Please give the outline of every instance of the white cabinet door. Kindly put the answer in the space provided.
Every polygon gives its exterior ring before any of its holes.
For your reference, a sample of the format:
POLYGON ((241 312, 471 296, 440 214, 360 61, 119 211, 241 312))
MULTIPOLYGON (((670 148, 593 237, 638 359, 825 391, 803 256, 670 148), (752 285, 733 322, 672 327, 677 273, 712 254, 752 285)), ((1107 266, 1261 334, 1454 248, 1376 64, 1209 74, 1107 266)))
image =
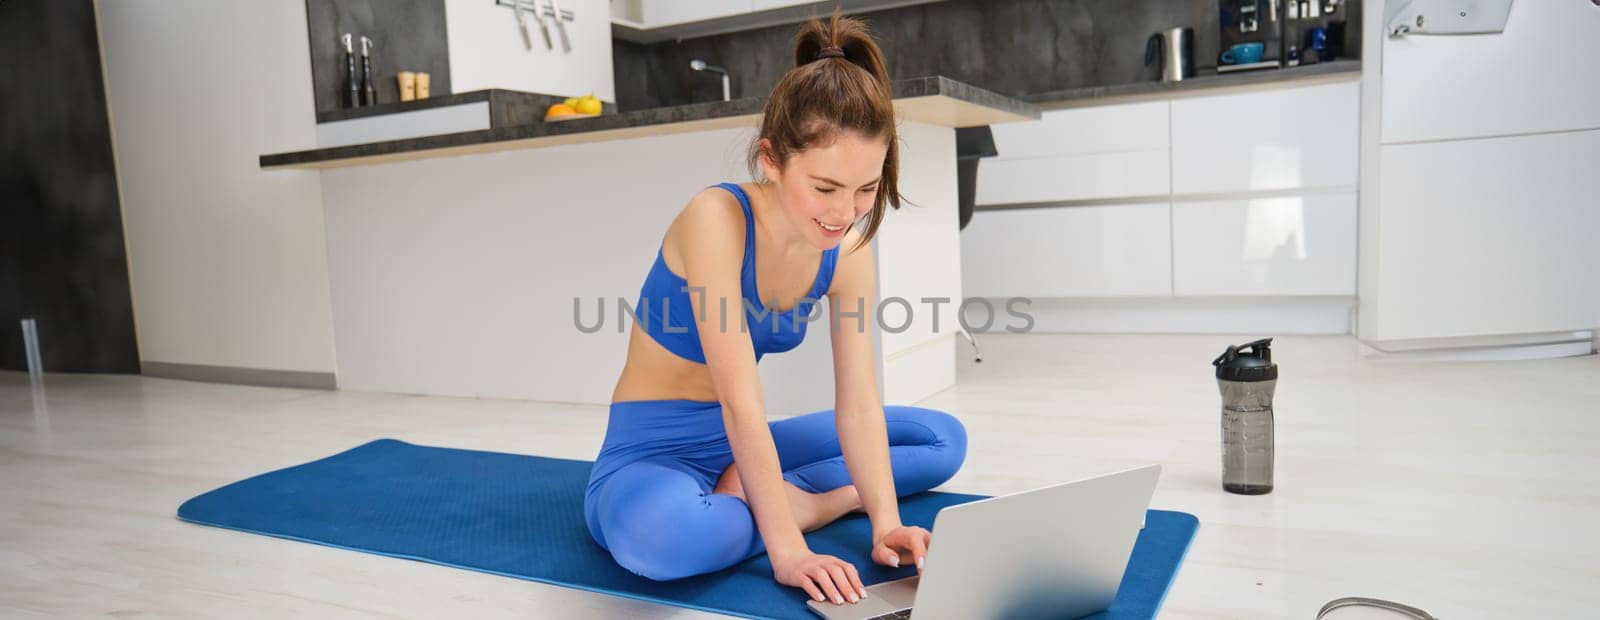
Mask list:
POLYGON ((1375 299, 1362 299, 1362 338, 1377 341, 1532 333, 1595 328, 1600 312, 1600 178, 1594 166, 1600 161, 1600 130, 1487 139, 1383 146, 1376 248, 1378 259, 1375 299))
POLYGON ((976 204, 991 205, 1159 196, 1170 192, 1168 116, 1168 101, 1150 102, 1048 111, 1037 121, 1001 124, 992 127, 998 155, 980 160, 976 204))
POLYGON ((1277 90, 1179 99, 1172 102, 1172 191, 1176 194, 1216 193, 1355 186, 1358 179, 1359 82, 1352 81, 1277 90))
MULTIPOLYGON (((820 0, 752 0, 752 11, 758 11, 802 5, 815 4, 820 0)), ((826 16, 819 11, 819 15, 826 16)))
POLYGON ((976 212, 967 228, 961 231, 962 294, 969 297, 1073 297, 1168 296, 1171 292, 1169 204, 1163 203, 1081 207, 1013 209, 976 212))
POLYGON ((1016 159, 1052 156, 1155 150, 1166 150, 1169 145, 1168 119, 1169 101, 1158 101, 1044 111, 1039 120, 1000 124, 991 127, 999 159, 1016 159))
POLYGON ((1600 58, 1600 7, 1590 0, 1526 0, 1514 3, 1503 34, 1455 36, 1410 36, 1383 39, 1382 48, 1382 143, 1395 143, 1545 132, 1600 127, 1600 71, 1594 63, 1600 58))
POLYGON ((1161 150, 1100 154, 1051 156, 1025 159, 986 158, 980 161, 975 203, 981 205, 994 205, 1137 197, 1164 196, 1169 193, 1168 151, 1161 150))
POLYGON ((1180 296, 1290 295, 1354 295, 1356 284, 1356 196, 1355 192, 1173 204, 1173 250, 1174 292, 1180 296))
POLYGON ((640 0, 641 23, 645 29, 727 17, 750 12, 752 8, 752 0, 640 0))

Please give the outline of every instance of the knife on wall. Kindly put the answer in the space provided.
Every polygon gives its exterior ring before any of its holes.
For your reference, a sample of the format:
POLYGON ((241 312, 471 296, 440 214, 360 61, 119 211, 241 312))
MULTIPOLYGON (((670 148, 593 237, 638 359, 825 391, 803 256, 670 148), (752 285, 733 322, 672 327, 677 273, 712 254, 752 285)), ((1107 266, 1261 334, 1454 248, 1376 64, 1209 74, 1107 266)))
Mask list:
POLYGON ((570 53, 571 49, 570 41, 561 15, 561 11, 559 7, 558 0, 550 0, 550 4, 556 26, 561 38, 563 46, 563 50, 570 53))
MULTIPOLYGON (((533 11, 535 18, 538 22, 547 49, 553 49, 553 45, 551 36, 543 14, 543 9, 537 0, 532 0, 534 8, 533 11)), ((519 3, 523 0, 512 0, 519 3)))
POLYGON ((516 20, 525 49, 532 50, 531 39, 527 27, 525 14, 520 0, 512 0, 516 20))

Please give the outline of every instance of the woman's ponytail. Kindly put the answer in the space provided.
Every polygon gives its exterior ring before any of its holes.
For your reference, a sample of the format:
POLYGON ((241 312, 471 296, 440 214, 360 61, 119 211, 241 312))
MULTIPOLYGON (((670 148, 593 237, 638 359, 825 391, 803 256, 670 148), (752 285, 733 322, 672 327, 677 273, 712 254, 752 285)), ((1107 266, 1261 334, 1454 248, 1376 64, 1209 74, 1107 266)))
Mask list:
POLYGON ((780 78, 765 106, 760 132, 750 150, 749 163, 753 177, 759 169, 761 139, 767 140, 773 146, 768 154, 780 168, 797 152, 832 139, 839 131, 850 131, 869 138, 882 138, 888 143, 880 183, 859 244, 869 243, 881 223, 888 205, 898 209, 902 200, 898 192, 898 142, 888 70, 881 51, 862 21, 840 15, 837 8, 827 23, 814 18, 801 25, 795 39, 794 66, 780 78))

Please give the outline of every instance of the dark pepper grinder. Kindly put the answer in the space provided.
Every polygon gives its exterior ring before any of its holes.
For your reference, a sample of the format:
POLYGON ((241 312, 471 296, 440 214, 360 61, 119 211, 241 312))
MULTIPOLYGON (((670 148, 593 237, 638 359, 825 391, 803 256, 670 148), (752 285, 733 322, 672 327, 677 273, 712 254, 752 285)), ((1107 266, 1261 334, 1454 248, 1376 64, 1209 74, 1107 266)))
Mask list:
POLYGON ((373 41, 364 34, 361 38, 362 72, 361 78, 362 90, 362 105, 373 105, 377 103, 377 98, 373 79, 370 52, 370 48, 374 47, 373 41))
POLYGON ((1271 337, 1237 346, 1231 346, 1213 362, 1222 400, 1221 419, 1223 486, 1225 491, 1239 494, 1256 495, 1270 493, 1273 488, 1274 448, 1274 424, 1273 399, 1279 367, 1271 360, 1271 337))
POLYGON ((345 81, 344 107, 352 108, 360 106, 360 81, 356 69, 355 57, 352 42, 352 34, 344 33, 340 39, 344 52, 344 57, 346 66, 345 81))

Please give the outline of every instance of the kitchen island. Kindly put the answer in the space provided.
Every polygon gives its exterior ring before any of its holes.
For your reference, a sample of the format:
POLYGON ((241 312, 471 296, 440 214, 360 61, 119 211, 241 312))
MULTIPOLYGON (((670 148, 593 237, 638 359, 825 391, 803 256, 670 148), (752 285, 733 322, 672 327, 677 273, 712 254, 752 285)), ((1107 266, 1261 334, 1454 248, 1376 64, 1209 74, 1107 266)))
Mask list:
MULTIPOLYGON (((352 390, 606 404, 624 360, 631 321, 619 305, 633 303, 671 220, 694 193, 717 182, 749 180, 745 159, 765 100, 758 98, 641 110, 588 118, 262 155, 263 169, 317 169, 322 181, 339 387, 352 390)), ((878 377, 885 404, 910 403, 953 385, 957 342, 954 306, 962 297, 957 215, 955 128, 1037 119, 1040 111, 1030 104, 938 76, 893 82, 901 143, 900 189, 910 204, 888 214, 876 240, 879 299, 899 297, 911 303, 882 305, 882 322, 903 331, 875 330, 878 377), (936 325, 925 298, 948 298, 936 325)), ((800 348, 760 364, 769 409, 780 417, 833 407, 831 351, 825 310, 800 348)))

